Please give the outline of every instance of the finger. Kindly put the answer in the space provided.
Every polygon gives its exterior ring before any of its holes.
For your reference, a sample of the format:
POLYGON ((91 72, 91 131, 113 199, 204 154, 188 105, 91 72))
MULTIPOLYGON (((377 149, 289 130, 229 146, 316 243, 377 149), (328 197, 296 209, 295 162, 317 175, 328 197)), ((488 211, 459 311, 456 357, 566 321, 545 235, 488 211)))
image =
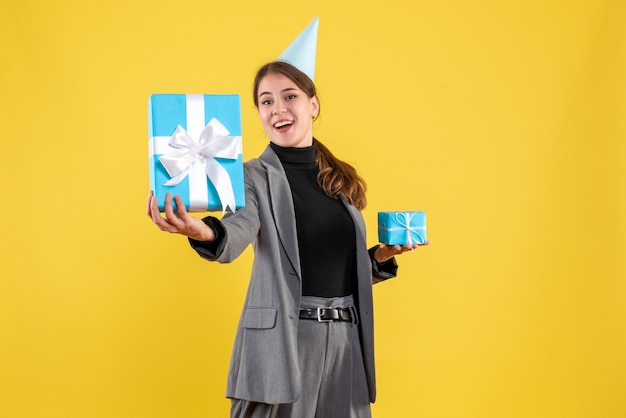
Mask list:
POLYGON ((152 217, 151 212, 151 206, 153 195, 153 191, 150 191, 148 197, 146 207, 146 212, 149 217, 152 217))
POLYGON ((158 206, 158 201, 156 197, 152 196, 150 200, 150 215, 153 222, 158 225, 162 219, 160 213, 158 206))
POLYGON ((188 214, 184 203, 182 199, 179 195, 175 196, 176 207, 176 211, 177 215, 180 219, 185 220, 188 218, 188 214))
POLYGON ((175 233, 179 232, 179 228, 168 219, 162 217, 157 207, 153 212, 153 221, 161 231, 167 231, 165 232, 175 233))
POLYGON ((180 223, 180 221, 175 213, 173 208, 172 197, 171 193, 167 192, 169 193, 166 193, 165 204, 165 217, 169 223, 175 225, 180 223))
MULTIPOLYGON (((161 231, 173 233, 179 232, 177 226, 172 224, 169 220, 163 218, 158 207, 158 201, 156 197, 152 195, 150 199, 150 215, 152 220, 161 231)), ((171 205, 171 198, 170 200, 170 207, 171 205)), ((167 201, 167 195, 166 197, 166 203, 167 201)))
POLYGON ((151 200, 151 204, 150 208, 151 212, 151 219, 157 226, 160 230, 165 231, 171 232, 170 229, 171 227, 167 221, 162 217, 158 207, 158 202, 155 196, 151 200))

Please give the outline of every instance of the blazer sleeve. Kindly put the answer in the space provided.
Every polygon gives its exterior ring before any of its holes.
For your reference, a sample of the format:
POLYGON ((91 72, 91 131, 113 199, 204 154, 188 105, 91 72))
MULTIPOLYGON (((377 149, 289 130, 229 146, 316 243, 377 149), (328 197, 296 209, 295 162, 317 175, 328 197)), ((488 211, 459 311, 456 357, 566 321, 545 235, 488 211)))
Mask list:
POLYGON ((227 263, 236 259, 257 236, 260 226, 258 206, 257 184, 263 184, 263 172, 259 164, 244 163, 245 206, 234 213, 226 213, 221 220, 211 216, 202 219, 217 235, 213 241, 205 242, 189 239, 190 245, 202 257, 210 261, 215 261, 227 263))
POLYGON ((211 216, 209 216, 203 219, 203 222, 213 230, 215 237, 213 240, 208 242, 195 240, 196 239, 189 238, 189 242, 192 247, 201 257, 211 261, 216 260, 223 251, 225 243, 226 231, 220 220, 211 216))
POLYGON ((394 257, 382 263, 375 260, 374 256, 377 246, 374 246, 368 250, 372 266, 372 270, 373 284, 392 278, 397 276, 398 265, 394 257))

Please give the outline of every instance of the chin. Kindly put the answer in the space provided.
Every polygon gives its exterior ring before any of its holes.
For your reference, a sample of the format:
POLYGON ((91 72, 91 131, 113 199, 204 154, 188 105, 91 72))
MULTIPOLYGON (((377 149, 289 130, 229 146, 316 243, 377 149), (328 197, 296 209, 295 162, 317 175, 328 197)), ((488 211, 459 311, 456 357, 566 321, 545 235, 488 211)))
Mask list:
POLYGON ((307 145, 305 141, 300 141, 287 138, 282 138, 278 137, 280 138, 271 138, 272 142, 279 146, 287 148, 294 147, 304 147, 312 145, 310 144, 307 145))

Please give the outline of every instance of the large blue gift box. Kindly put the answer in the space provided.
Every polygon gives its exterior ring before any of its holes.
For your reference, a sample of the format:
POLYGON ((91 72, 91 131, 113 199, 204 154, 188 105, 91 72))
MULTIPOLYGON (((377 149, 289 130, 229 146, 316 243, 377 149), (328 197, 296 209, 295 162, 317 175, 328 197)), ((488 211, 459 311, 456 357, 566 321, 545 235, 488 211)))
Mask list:
POLYGON ((235 210, 244 206, 245 200, 243 173, 240 102, 239 95, 158 94, 152 94, 149 100, 149 151, 150 185, 159 203, 159 209, 163 212, 166 193, 181 196, 187 211, 198 212, 235 210))
POLYGON ((425 212, 417 211, 410 211, 406 212, 378 212, 378 234, 379 242, 389 245, 420 244, 425 244, 427 241, 426 228, 426 216, 425 212))

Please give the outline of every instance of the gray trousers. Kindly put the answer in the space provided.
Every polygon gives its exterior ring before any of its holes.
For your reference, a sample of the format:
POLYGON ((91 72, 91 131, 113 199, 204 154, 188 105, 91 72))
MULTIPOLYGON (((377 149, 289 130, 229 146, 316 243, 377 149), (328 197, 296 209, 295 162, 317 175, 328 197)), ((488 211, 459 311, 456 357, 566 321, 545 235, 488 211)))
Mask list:
MULTIPOLYGON (((371 410, 369 400, 369 394, 363 361, 357 324, 346 322, 334 322, 320 323, 316 320, 300 319, 298 327, 298 347, 299 361, 302 377, 302 396, 293 404, 266 404, 236 399, 232 399, 231 410, 231 418, 371 418, 371 410)), ((334 307, 350 308, 354 304, 352 296, 336 298, 307 297, 302 297, 301 308, 334 307)))

